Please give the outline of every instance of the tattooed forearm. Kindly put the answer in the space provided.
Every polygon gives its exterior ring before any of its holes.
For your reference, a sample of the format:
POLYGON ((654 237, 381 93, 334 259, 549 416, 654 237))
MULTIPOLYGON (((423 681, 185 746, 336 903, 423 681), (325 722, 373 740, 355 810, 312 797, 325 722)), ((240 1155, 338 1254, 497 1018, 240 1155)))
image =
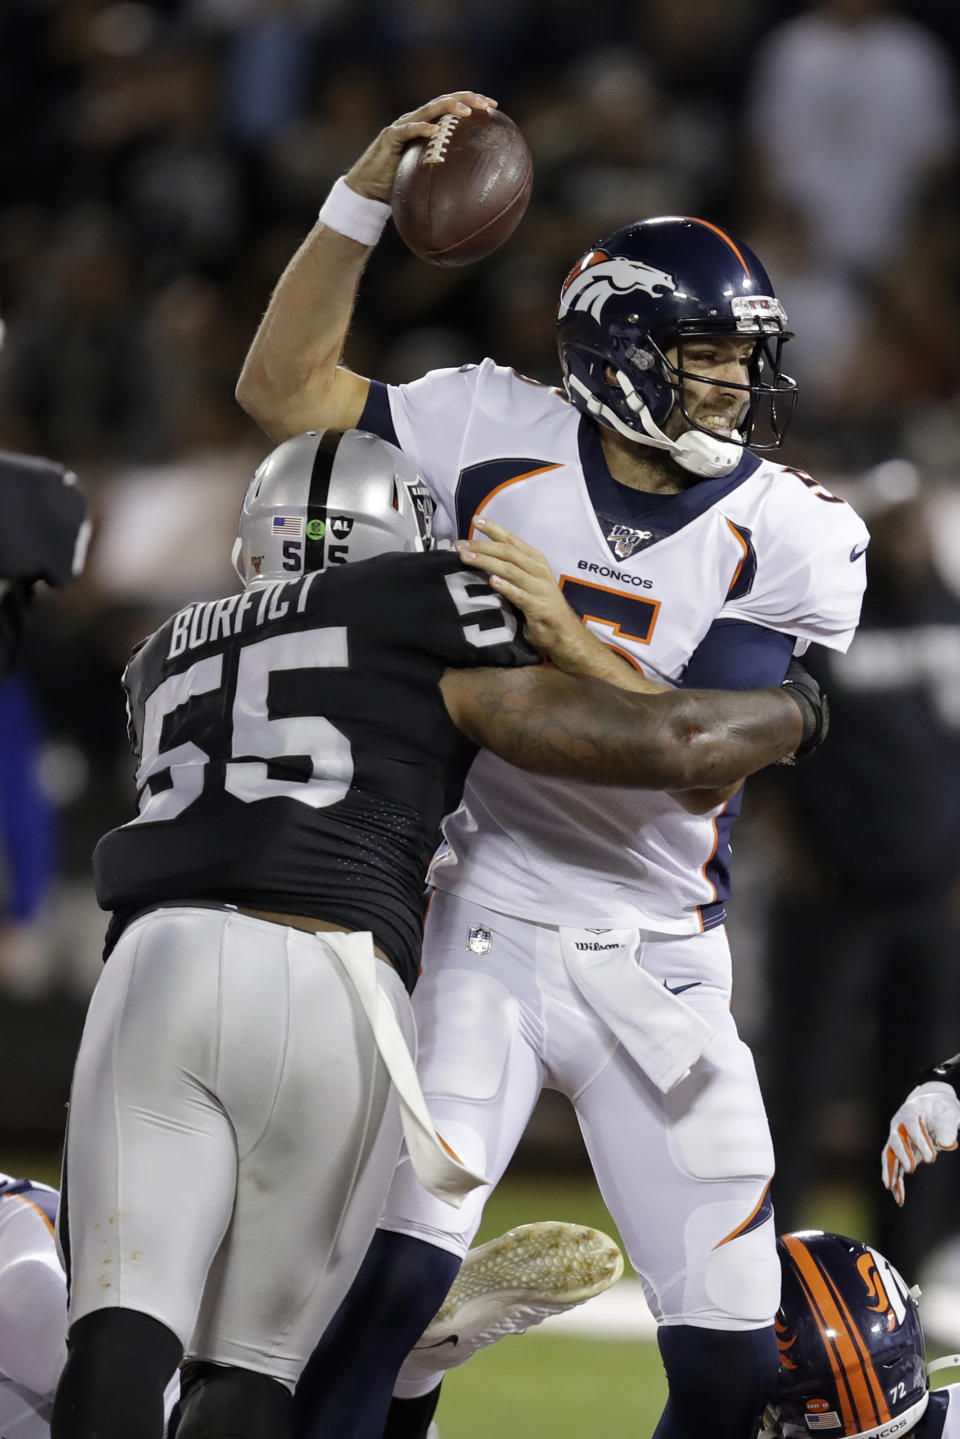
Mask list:
POLYGON ((792 752, 801 740, 802 722, 798 706, 785 691, 674 691, 652 696, 628 692, 598 681, 574 678, 547 667, 448 672, 441 684, 447 706, 457 725, 476 742, 522 768, 554 776, 659 789, 681 789, 728 785, 792 752))

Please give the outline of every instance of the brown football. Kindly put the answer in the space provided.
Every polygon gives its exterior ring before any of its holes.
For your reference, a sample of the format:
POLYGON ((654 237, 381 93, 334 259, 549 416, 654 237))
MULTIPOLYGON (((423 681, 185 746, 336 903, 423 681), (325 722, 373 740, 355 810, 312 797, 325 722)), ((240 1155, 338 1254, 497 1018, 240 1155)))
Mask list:
POLYGON ((531 192, 533 176, 531 156, 524 139, 514 122, 497 109, 472 111, 467 118, 448 114, 440 118, 438 133, 427 140, 416 140, 404 149, 393 190, 392 217, 402 239, 418 258, 442 266, 459 266, 487 257, 507 239, 524 215, 531 192))

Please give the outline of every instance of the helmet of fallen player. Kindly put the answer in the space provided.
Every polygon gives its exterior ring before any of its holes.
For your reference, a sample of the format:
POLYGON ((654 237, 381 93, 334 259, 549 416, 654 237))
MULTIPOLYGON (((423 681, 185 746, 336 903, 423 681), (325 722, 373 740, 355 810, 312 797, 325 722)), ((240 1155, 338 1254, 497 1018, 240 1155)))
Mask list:
POLYGON ((308 432, 284 441, 263 460, 252 477, 244 499, 233 555, 234 566, 245 585, 297 578, 301 574, 372 557, 389 551, 418 552, 431 548, 434 502, 415 465, 400 449, 375 435, 357 429, 343 432, 308 432))
POLYGON ((781 347, 792 337, 786 313, 759 258, 743 243, 711 223, 694 218, 669 216, 645 220, 617 230, 580 257, 563 283, 558 314, 558 344, 567 395, 577 408, 625 437, 668 453, 677 464, 702 479, 730 473, 742 459, 744 446, 773 450, 781 444, 796 401, 797 383, 781 371, 781 347), (699 425, 686 411, 684 379, 706 379, 683 368, 683 341, 712 335, 755 340, 743 393, 743 412, 732 437, 699 425), (688 428, 674 439, 663 428, 678 409, 688 428), (667 358, 668 349, 678 347, 676 364, 667 358))
POLYGON ((930 1400, 923 1335, 916 1304, 917 1290, 911 1290, 890 1262, 870 1246, 835 1233, 800 1231, 777 1239, 782 1272, 782 1299, 775 1323, 780 1355, 779 1385, 766 1416, 768 1430, 786 1439, 807 1439, 820 1433, 831 1439, 894 1439, 915 1428, 930 1400))

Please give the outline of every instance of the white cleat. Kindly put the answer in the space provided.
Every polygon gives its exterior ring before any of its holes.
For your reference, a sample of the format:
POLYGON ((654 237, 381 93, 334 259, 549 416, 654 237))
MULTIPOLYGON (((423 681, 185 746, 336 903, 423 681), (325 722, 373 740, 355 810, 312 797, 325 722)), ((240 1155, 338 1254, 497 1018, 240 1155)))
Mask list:
POLYGON ((431 1424, 427 1432, 427 1439, 440 1439, 439 1431, 435 1422, 431 1424))
POLYGON ((623 1275, 624 1261, 617 1244, 603 1232, 587 1226, 556 1221, 544 1221, 520 1226, 468 1252, 444 1303, 403 1365, 400 1377, 409 1381, 461 1365, 471 1354, 508 1334, 521 1333, 549 1317, 573 1308, 612 1286, 623 1275))

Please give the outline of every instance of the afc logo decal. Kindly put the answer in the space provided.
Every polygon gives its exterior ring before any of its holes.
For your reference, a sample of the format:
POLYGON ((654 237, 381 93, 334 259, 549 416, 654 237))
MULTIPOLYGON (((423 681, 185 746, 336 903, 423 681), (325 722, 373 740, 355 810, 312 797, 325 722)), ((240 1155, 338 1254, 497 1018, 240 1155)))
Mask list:
POLYGON ((559 319, 572 310, 585 312, 598 322, 607 300, 640 291, 655 299, 663 298, 657 291, 675 292, 676 284, 672 276, 649 265, 622 257, 610 257, 603 251, 593 251, 574 267, 563 286, 559 311, 559 319))

